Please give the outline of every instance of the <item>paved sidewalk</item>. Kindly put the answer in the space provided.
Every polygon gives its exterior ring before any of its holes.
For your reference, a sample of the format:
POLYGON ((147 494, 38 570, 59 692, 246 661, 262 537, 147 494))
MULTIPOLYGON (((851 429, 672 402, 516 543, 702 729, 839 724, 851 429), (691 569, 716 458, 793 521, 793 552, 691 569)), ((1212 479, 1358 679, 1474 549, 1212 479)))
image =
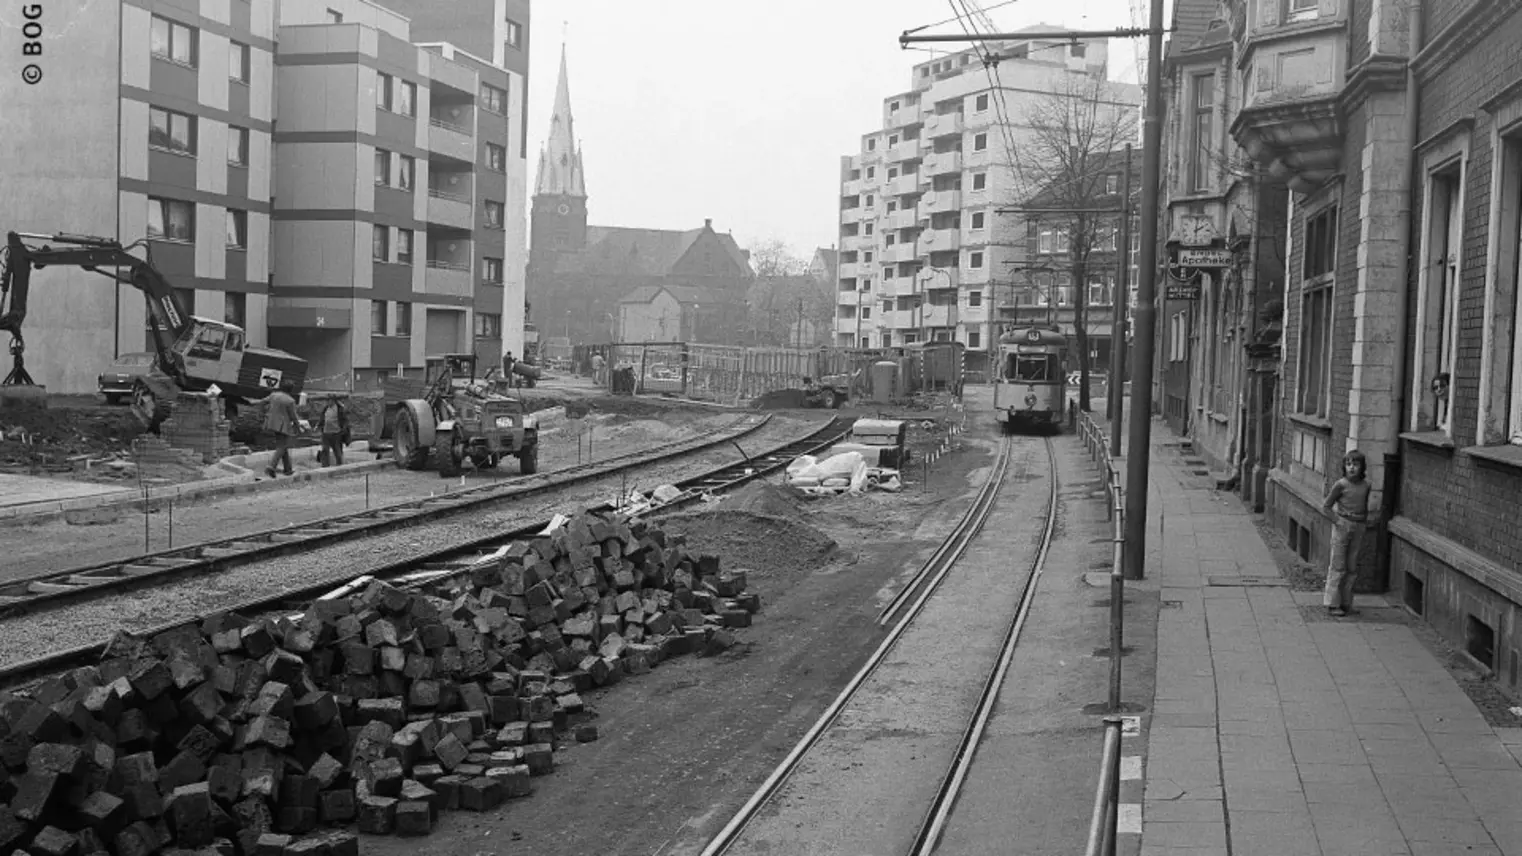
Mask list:
POLYGON ((1321 611, 1319 593, 1291 592, 1256 527, 1253 516, 1234 495, 1212 492, 1210 478, 1193 473, 1165 422, 1153 420, 1147 574, 1161 590, 1156 695, 1151 711, 1144 789, 1142 854, 1265 856, 1447 856, 1522 856, 1522 728, 1492 729, 1439 661, 1400 619, 1401 613, 1381 596, 1358 596, 1359 616, 1332 620, 1321 611))

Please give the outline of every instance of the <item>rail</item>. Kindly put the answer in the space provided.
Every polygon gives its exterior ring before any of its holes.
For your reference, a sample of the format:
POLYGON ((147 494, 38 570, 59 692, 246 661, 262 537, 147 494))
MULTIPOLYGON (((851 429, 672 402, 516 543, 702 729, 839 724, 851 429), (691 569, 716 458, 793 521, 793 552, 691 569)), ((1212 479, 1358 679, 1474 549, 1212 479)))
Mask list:
POLYGON ((1112 525, 1112 562, 1110 576, 1110 626, 1108 707, 1113 714, 1105 719, 1105 737, 1100 778, 1086 852, 1087 856, 1114 856, 1118 821, 1121 720, 1116 714, 1122 710, 1122 658, 1124 650, 1124 604, 1125 490, 1120 470, 1111 454, 1108 438, 1089 413, 1080 411, 1078 415, 1078 432, 1093 460, 1099 465, 1104 475, 1107 515, 1112 525))

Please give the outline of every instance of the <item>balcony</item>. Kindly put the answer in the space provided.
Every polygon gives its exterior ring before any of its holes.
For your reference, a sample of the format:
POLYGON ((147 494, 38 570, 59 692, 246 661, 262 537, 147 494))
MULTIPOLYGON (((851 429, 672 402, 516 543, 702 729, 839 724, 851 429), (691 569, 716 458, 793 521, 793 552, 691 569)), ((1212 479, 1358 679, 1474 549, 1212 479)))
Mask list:
POLYGON ((978 306, 969 306, 959 307, 958 314, 958 322, 966 325, 985 324, 989 319, 987 304, 983 304, 978 306))
POLYGON ((434 294, 467 297, 473 295, 472 280, 469 265, 435 260, 428 260, 423 287, 427 293, 434 294))
POLYGON ((857 223, 862 220, 866 209, 860 206, 842 209, 840 221, 843 224, 857 223))
POLYGON ((919 209, 920 217, 927 217, 932 214, 955 211, 959 211, 962 207, 961 190, 945 190, 926 193, 921 199, 919 209))
POLYGON ((958 150, 936 153, 927 156, 924 161, 920 170, 921 174, 934 175, 959 172, 962 168, 962 152, 958 150))
POLYGON ((955 326, 958 322, 958 307, 950 304, 942 305, 928 304, 920 308, 919 326, 928 327, 942 327, 955 326))
POLYGON ((916 329, 921 326, 918 322, 918 309, 899 309, 882 313, 883 326, 897 330, 916 329))
POLYGON ((837 292, 836 302, 838 306, 845 307, 855 307, 865 303, 870 305, 871 301, 870 293, 853 290, 843 290, 837 292))
POLYGON ((853 179, 842 182, 840 194, 843 197, 854 197, 859 196, 862 191, 862 179, 853 179))
POLYGON ((837 278, 842 279, 853 279, 859 276, 860 267, 858 262, 841 262, 838 266, 837 278))
POLYGON ((920 157, 919 139, 902 141, 890 147, 887 154, 887 159, 890 163, 915 160, 920 157))
MULTIPOLYGON (((1314 8, 1293 12, 1286 6, 1259 7, 1263 0, 1246 4, 1240 0, 1235 6, 1231 31, 1238 44, 1243 79, 1257 82, 1246 91, 1244 105, 1229 128, 1233 138, 1259 166, 1276 178, 1286 181, 1293 192, 1312 192, 1340 170, 1344 131, 1337 100, 1346 83, 1347 21, 1348 0, 1324 0, 1314 8)), ((1371 77, 1398 79, 1404 74, 1404 63, 1374 61, 1361 72, 1371 77)))
POLYGON ((899 196, 918 192, 919 187, 918 174, 912 173, 899 176, 890 180, 883 191, 886 196, 899 196))
POLYGON ((901 208, 886 215, 883 228, 893 229, 914 228, 917 224, 917 213, 915 208, 901 208))
POLYGON ((959 112, 931 115, 926 118, 924 136, 930 138, 962 133, 964 126, 963 114, 959 112))
POLYGON ((429 151, 444 157, 473 164, 475 160, 475 146, 474 139, 468 128, 460 125, 451 124, 438 119, 430 119, 429 136, 429 151))
POLYGON ((472 204, 468 196, 429 189, 427 207, 427 222, 463 230, 472 230, 474 225, 472 204))
POLYGON ((961 247, 961 236, 958 229, 927 229, 919 236, 917 253, 921 256, 925 256, 935 252, 942 252, 956 250, 961 247))
POLYGON ((910 262, 916 258, 914 242, 902 242, 884 248, 878 255, 878 261, 885 264, 892 263, 910 262))

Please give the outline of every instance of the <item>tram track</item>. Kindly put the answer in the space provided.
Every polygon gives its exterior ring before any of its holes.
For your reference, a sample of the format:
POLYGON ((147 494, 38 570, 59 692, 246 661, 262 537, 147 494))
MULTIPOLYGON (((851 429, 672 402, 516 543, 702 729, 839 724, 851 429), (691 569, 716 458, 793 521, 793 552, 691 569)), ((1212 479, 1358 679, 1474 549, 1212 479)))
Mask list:
MULTIPOLYGON (((231 611, 252 615, 296 609, 337 587, 373 579, 416 585, 468 570, 474 564, 512 541, 528 538, 544 530, 551 521, 544 519, 525 524, 520 520, 509 528, 491 526, 486 534, 361 568, 349 567, 337 573, 320 574, 238 602, 218 602, 215 609, 187 610, 169 621, 151 626, 130 628, 134 635, 149 636, 201 621, 212 612, 231 611)), ((782 469, 798 455, 815 453, 845 437, 854 419, 837 418, 807 434, 761 452, 748 454, 741 449, 742 458, 673 482, 680 494, 665 502, 655 501, 652 491, 638 491, 656 510, 665 511, 700 501, 705 495, 720 494, 782 469)), ((97 661, 105 653, 109 640, 97 638, 87 643, 14 662, 0 664, 0 689, 12 688, 97 661)), ((0 623, 0 651, 14 650, 10 640, 45 630, 46 621, 24 628, 29 619, 47 618, 46 610, 42 616, 22 615, 0 623)), ((587 507, 598 512, 615 510, 610 502, 587 507)), ((116 625, 101 628, 108 637, 121 627, 116 625)), ((733 437, 722 437, 718 443, 731 444, 733 437)), ((200 582, 180 580, 182 588, 200 582)), ((85 626, 95 626, 87 619, 85 626)))
POLYGON ((1059 486, 1052 439, 1043 439, 1047 481, 1041 527, 1020 550, 1021 572, 999 573, 1010 533, 993 533, 999 544, 983 544, 979 536, 1000 498, 1020 505, 1017 511, 1034 511, 1035 497, 1011 482, 1011 469, 1028 479, 1024 466, 1014 464, 1021 438, 1004 436, 989 476, 958 523, 904 588, 879 612, 878 623, 892 629, 830 705, 741 807, 701 851, 702 856, 770 852, 825 853, 848 838, 860 852, 927 855, 935 851, 972 768, 1011 664, 1054 536, 1059 486), (970 607, 998 612, 978 625, 978 642, 959 649, 954 674, 946 671, 944 653, 924 640, 950 615, 970 607), (968 714, 955 735, 938 727, 944 716, 931 712, 950 705, 968 714), (816 817, 833 802, 849 807, 841 817, 816 817), (1005 591, 986 591, 990 583, 1012 584, 1014 598, 1004 602, 1005 591), (840 822, 860 826, 860 837, 845 829, 824 830, 840 822), (852 770, 843 786, 840 769, 852 770), (933 792, 922 784, 934 779, 933 792), (959 564, 970 561, 976 572, 959 564), (967 699, 966 706, 948 696, 967 699), (917 716, 926 725, 915 729, 917 716))
POLYGON ((0 620, 69 602, 160 585, 190 577, 213 574, 257 562, 396 531, 508 501, 538 495, 724 445, 754 434, 771 422, 772 416, 754 414, 738 417, 719 431, 601 460, 428 497, 407 499, 372 508, 236 536, 219 538, 120 560, 95 563, 31 576, 0 584, 0 620))

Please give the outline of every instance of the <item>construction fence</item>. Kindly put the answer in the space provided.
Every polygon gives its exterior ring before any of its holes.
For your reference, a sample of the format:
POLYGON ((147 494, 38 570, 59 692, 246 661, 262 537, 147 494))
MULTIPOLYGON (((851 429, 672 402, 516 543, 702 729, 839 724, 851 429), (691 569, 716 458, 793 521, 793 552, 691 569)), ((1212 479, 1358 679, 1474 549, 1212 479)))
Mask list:
POLYGON ((802 388, 804 378, 825 379, 848 385, 852 398, 886 400, 908 398, 918 393, 941 391, 960 393, 963 380, 963 346, 958 342, 880 349, 745 347, 687 343, 642 343, 588 346, 574 366, 578 373, 591 374, 590 361, 594 353, 604 357, 606 368, 599 382, 610 389, 620 369, 633 376, 636 393, 669 394, 733 405, 742 404, 772 391, 802 388), (893 389, 874 390, 874 365, 892 361, 897 367, 893 389))

